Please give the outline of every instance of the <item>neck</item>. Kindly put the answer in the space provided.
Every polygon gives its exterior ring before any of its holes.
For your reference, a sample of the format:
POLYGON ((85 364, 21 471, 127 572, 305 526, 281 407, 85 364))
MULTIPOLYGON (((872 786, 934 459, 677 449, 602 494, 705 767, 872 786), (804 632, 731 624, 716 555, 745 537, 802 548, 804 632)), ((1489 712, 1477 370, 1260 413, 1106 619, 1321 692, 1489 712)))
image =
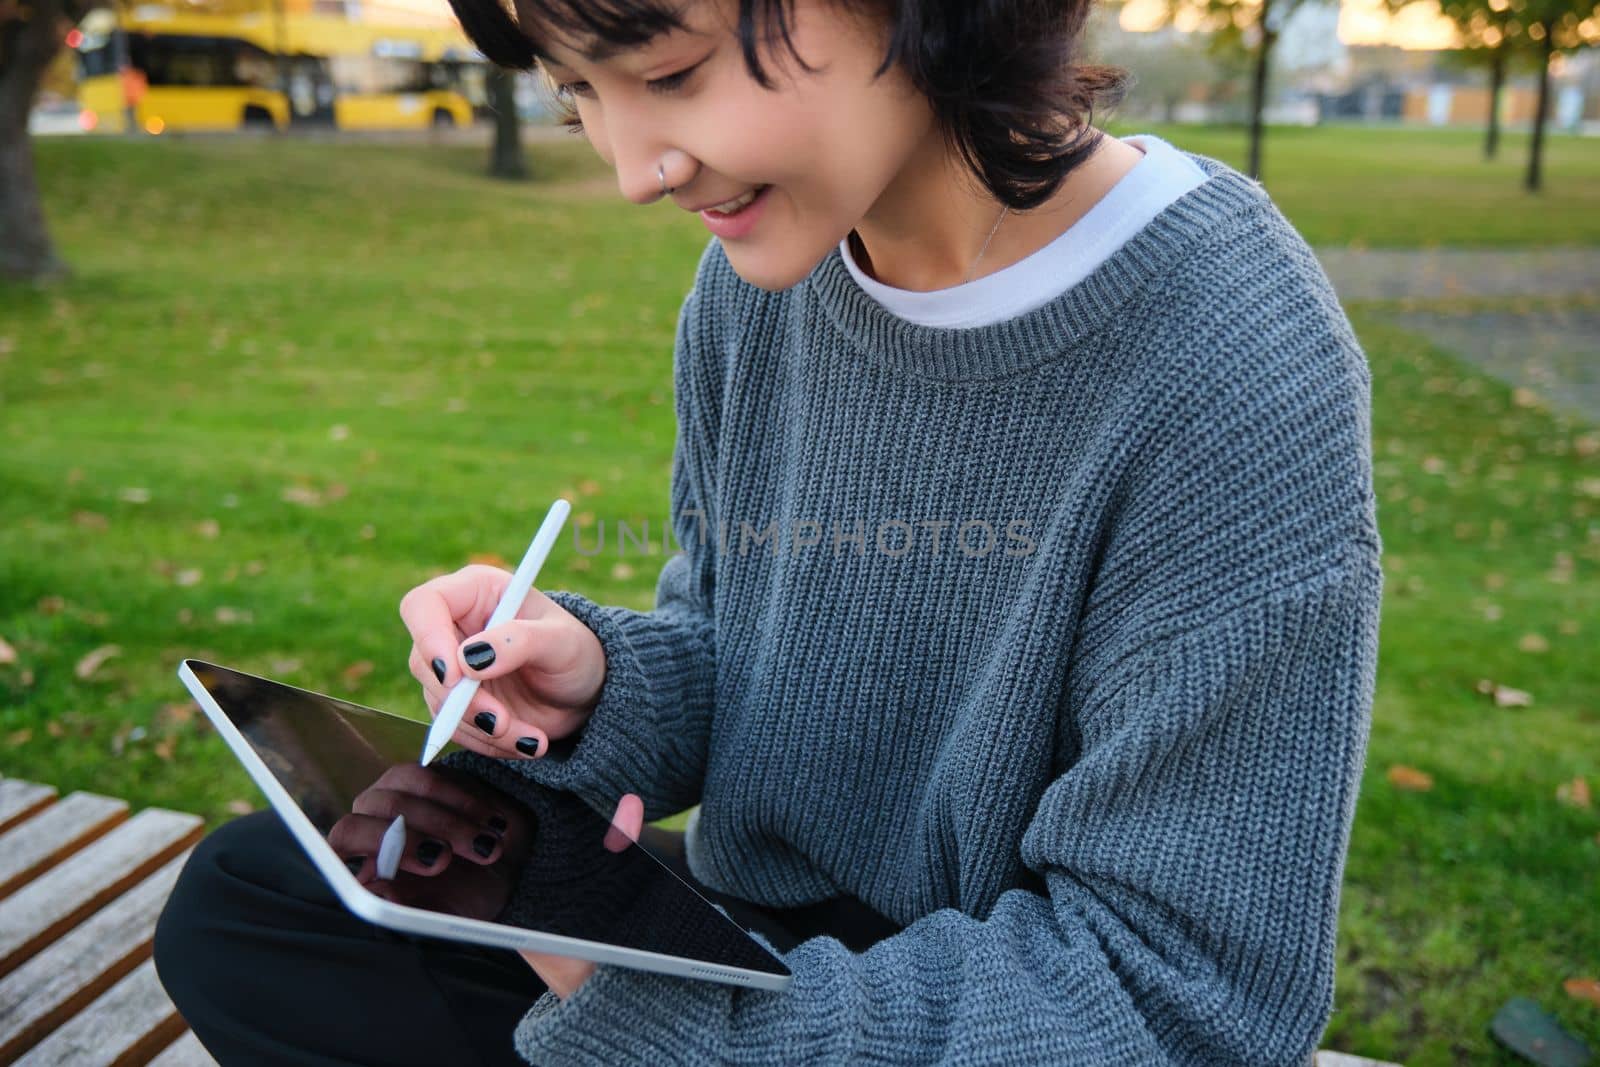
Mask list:
POLYGON ((850 234, 851 255, 862 272, 885 285, 909 291, 926 292, 950 288, 1004 269, 1044 247, 1078 221, 1143 155, 1138 149, 1106 134, 1099 148, 1067 176, 1050 200, 1026 212, 1011 211, 997 230, 992 230, 1004 206, 989 193, 972 191, 970 175, 958 170, 935 137, 936 150, 927 141, 850 234))

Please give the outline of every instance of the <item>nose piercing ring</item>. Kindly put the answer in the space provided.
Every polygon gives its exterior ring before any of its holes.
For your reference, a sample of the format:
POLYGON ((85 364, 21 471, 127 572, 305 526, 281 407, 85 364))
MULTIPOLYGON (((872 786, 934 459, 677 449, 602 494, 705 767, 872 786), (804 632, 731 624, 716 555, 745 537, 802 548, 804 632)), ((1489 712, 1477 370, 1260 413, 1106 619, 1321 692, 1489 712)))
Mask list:
POLYGON ((663 195, 670 194, 671 190, 666 185, 664 175, 664 165, 658 162, 658 178, 660 182, 663 195))

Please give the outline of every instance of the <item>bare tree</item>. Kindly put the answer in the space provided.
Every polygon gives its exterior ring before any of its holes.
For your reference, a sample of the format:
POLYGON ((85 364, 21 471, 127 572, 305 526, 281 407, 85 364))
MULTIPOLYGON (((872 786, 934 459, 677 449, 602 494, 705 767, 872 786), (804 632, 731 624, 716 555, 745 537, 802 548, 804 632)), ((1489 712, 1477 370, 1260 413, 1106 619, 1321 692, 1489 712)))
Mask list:
POLYGON ((495 133, 491 150, 489 173, 493 177, 511 180, 525 180, 528 176, 528 169, 520 138, 521 122, 517 107, 514 72, 490 62, 486 70, 488 93, 491 107, 495 114, 495 133))
POLYGON ((1251 61, 1251 97, 1248 111, 1250 128, 1248 175, 1261 182, 1264 132, 1263 119, 1272 53, 1285 25, 1298 8, 1309 0, 1166 0, 1164 23, 1176 22, 1182 12, 1192 12, 1197 16, 1195 29, 1208 35, 1208 50, 1215 58, 1234 53, 1248 53, 1251 61))
POLYGON ((0 0, 0 278, 44 283, 67 277, 71 271, 55 252, 41 207, 29 128, 29 118, 43 76, 63 46, 66 32, 98 4, 95 0, 0 0))
MULTIPOLYGON (((1521 60, 1530 62, 1539 79, 1529 160, 1523 186, 1530 192, 1541 189, 1544 133, 1548 117, 1550 69, 1555 55, 1600 44, 1600 0, 1427 0, 1455 25, 1462 39, 1467 60, 1480 55, 1490 74, 1490 111, 1484 158, 1495 158, 1499 138, 1498 101, 1509 70, 1521 60)), ((1417 0, 1385 0, 1389 11, 1397 12, 1417 0)))

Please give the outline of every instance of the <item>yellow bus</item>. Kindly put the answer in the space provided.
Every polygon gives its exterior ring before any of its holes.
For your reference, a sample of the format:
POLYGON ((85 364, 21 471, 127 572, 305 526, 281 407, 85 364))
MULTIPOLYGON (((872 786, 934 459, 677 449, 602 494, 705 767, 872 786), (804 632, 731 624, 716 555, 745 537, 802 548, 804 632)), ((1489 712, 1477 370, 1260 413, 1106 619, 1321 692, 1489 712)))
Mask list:
POLYGON ((198 14, 145 4, 119 14, 103 8, 90 13, 69 38, 78 53, 80 126, 89 132, 126 133, 129 120, 146 133, 262 127, 321 126, 345 130, 388 130, 469 125, 486 107, 485 60, 457 27, 380 24, 303 11, 198 14))

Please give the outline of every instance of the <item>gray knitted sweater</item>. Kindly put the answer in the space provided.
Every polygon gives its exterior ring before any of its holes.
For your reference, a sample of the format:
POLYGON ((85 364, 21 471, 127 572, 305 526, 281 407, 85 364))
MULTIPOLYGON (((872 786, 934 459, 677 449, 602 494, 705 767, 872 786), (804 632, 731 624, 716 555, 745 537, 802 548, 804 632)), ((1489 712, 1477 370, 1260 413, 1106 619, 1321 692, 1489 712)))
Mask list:
POLYGON ((784 994, 604 966, 567 1001, 541 997, 513 1034, 518 1053, 533 1064, 1303 1064, 1331 1015, 1338 888, 1368 740, 1382 579, 1371 474, 1367 361, 1317 260, 1259 185, 1217 160, 1189 154, 1209 174, 1080 283, 1024 316, 971 330, 924 327, 893 316, 859 289, 835 249, 801 284, 774 294, 742 282, 712 239, 680 313, 674 367, 678 424, 670 496, 679 552, 662 566, 653 612, 599 605, 571 591, 550 594, 597 632, 609 663, 599 703, 582 733, 516 770, 608 810, 625 791, 641 794, 649 820, 703 805, 687 857, 697 879, 720 891, 783 908, 850 893, 908 928, 858 955, 832 937, 815 937, 783 955, 795 978, 784 994))

